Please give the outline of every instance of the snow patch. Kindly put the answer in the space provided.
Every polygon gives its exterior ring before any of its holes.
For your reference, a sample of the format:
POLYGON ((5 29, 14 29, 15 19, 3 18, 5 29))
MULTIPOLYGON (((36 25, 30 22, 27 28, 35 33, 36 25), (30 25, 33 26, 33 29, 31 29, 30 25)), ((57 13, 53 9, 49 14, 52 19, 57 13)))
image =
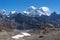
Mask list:
POLYGON ((22 35, 18 34, 14 36, 12 36, 12 38, 17 39, 25 37, 31 36, 31 34, 25 32, 21 32, 22 35))
POLYGON ((20 32, 25 36, 31 36, 31 34, 23 32, 20 32))
POLYGON ((24 35, 18 35, 20 34, 13 36, 12 37, 12 38, 17 39, 24 37, 24 35))

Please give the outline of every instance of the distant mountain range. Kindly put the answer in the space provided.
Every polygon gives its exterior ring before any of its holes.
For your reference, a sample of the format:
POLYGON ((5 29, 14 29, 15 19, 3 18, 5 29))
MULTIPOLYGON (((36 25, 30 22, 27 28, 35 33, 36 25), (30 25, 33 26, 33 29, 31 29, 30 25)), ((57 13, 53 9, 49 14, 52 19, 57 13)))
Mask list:
POLYGON ((0 10, 0 28, 2 23, 2 26, 9 28, 14 29, 32 29, 36 28, 37 29, 44 28, 48 26, 49 27, 60 27, 60 14, 58 14, 55 12, 51 12, 49 8, 48 7, 44 7, 38 8, 40 9, 33 7, 35 6, 30 6, 30 7, 26 9, 26 10, 21 13, 19 13, 16 11, 11 11, 8 16, 7 14, 6 16, 5 11, 6 10, 0 10), (6 26, 4 26, 4 25, 5 25, 6 26))

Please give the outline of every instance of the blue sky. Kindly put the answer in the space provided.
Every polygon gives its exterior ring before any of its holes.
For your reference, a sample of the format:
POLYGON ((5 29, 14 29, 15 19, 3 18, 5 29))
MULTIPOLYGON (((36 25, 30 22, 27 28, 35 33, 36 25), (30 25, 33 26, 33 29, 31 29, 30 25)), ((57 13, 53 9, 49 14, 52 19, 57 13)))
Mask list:
POLYGON ((55 11, 59 13, 60 13, 60 0, 0 0, 0 9, 4 9, 8 12, 15 10, 16 11, 20 12, 24 11, 27 7, 32 6, 34 6, 38 8, 44 6, 45 6, 50 8, 50 10, 55 11))

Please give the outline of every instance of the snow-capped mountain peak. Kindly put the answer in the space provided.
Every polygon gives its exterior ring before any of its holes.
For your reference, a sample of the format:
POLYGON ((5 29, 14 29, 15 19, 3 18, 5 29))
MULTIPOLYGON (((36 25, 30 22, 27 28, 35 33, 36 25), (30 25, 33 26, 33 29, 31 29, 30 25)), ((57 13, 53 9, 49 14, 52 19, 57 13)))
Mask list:
POLYGON ((16 14, 18 12, 16 11, 11 11, 11 14, 16 14))
POLYGON ((47 7, 42 7, 38 8, 44 11, 49 11, 49 8, 47 7))
POLYGON ((7 11, 3 9, 1 11, 0 9, 0 13, 5 13, 7 11))
POLYGON ((24 11, 23 12, 23 13, 28 15, 29 16, 34 15, 32 16, 36 16, 39 15, 37 16, 45 15, 49 16, 50 14, 50 9, 47 7, 43 7, 37 8, 33 6, 31 6, 24 11))
POLYGON ((24 12, 22 13, 29 14, 29 12, 27 11, 22 11, 24 12))
POLYGON ((30 6, 30 8, 32 8, 34 10, 37 8, 33 6, 30 6))
POLYGON ((29 7, 24 11, 22 12, 25 14, 30 15, 28 16, 35 15, 34 11, 37 9, 37 8, 33 6, 31 6, 29 7))
POLYGON ((6 11, 7 10, 2 9, 1 11, 0 9, 0 14, 3 15, 5 15, 6 11))
POLYGON ((49 16, 50 14, 50 9, 47 7, 42 7, 38 8, 43 12, 43 15, 45 15, 49 16))

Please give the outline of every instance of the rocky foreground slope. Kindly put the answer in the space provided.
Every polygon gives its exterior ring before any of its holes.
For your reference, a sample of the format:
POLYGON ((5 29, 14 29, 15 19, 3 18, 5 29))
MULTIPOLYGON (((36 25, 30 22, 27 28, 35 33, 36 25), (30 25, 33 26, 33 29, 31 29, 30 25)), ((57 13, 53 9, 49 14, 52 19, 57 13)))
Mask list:
POLYGON ((25 30, 23 31, 24 30, 19 31, 19 32, 14 31, 12 32, 5 32, 7 31, 3 32, 0 32, 0 40, 60 40, 60 29, 56 28, 55 29, 51 29, 47 31, 44 33, 43 34, 44 30, 36 30, 32 31, 34 30, 27 31, 27 34, 28 33, 32 35, 30 36, 25 36, 18 39, 14 38, 11 37, 17 35, 19 34, 20 36, 21 34, 21 31, 23 32, 26 32, 25 30))

